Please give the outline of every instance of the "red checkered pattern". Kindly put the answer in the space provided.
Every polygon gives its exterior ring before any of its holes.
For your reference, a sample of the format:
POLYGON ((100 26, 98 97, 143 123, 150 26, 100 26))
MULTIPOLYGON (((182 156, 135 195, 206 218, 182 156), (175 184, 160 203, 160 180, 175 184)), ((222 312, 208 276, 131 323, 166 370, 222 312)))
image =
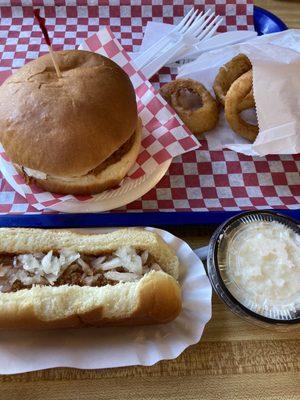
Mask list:
MULTIPOLYGON (((253 1, 241 0, 207 0, 203 1, 177 0, 175 6, 173 0, 156 0, 154 5, 152 0, 103 0, 100 6, 89 6, 85 0, 67 1, 55 1, 26 0, 26 7, 22 7, 25 1, 12 1, 0 9, 1 16, 0 25, 0 52, 1 56, 0 69, 16 68, 47 51, 46 46, 42 44, 41 35, 37 26, 33 27, 32 6, 43 6, 47 20, 47 24, 55 49, 72 49, 81 43, 83 39, 98 31, 100 25, 108 24, 127 51, 136 50, 141 41, 143 28, 150 19, 176 24, 180 18, 194 3, 201 8, 215 7, 217 13, 226 15, 224 26, 219 27, 221 31, 233 29, 253 29, 252 21, 253 1)), ((133 211, 175 211, 240 210, 258 208, 299 208, 300 198, 300 156, 271 156, 264 158, 254 158, 228 151, 213 151, 208 148, 206 141, 201 141, 202 148, 175 158, 168 172, 157 186, 140 199, 119 210, 120 212, 133 211)), ((14 192, 9 184, 2 178, 0 198, 0 212, 5 213, 10 212, 25 213, 36 212, 35 208, 31 207, 22 196, 14 192)), ((165 67, 152 81, 157 85, 174 78, 174 73, 165 67)))
POLYGON ((158 0, 154 1, 148 0, 101 0, 101 6, 87 6, 88 1, 74 1, 28 0, 18 1, 14 0, 1 7, 0 44, 1 68, 16 68, 46 52, 48 47, 43 43, 41 33, 37 24, 33 24, 32 6, 41 6, 47 21, 47 26, 50 36, 53 40, 53 49, 72 49, 79 44, 93 32, 98 32, 100 26, 108 25, 126 51, 136 51, 143 37, 143 30, 149 20, 154 20, 172 24, 177 23, 192 5, 201 9, 213 8, 217 14, 224 16, 224 24, 220 26, 219 31, 241 29, 245 30, 253 27, 252 15, 253 7, 251 0, 177 0, 173 6, 173 0, 158 0))
POLYGON ((159 211, 190 211, 225 210, 229 211, 240 210, 274 208, 286 208, 295 209, 299 208, 300 196, 300 155, 290 156, 269 156, 265 158, 253 158, 227 150, 223 151, 212 151, 208 149, 206 141, 201 141, 202 148, 195 152, 190 152, 174 159, 167 174, 163 178, 158 185, 139 200, 127 205, 123 210, 134 210, 155 211, 158 207, 159 211))

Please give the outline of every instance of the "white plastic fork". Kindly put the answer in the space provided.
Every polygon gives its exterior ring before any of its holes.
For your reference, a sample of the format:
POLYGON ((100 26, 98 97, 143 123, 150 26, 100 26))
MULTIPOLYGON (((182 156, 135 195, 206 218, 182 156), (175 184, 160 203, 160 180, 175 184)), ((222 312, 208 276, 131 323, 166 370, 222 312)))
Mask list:
POLYGON ((211 19, 214 18, 214 14, 212 13, 210 9, 203 15, 202 11, 189 27, 185 27, 184 32, 181 32, 181 37, 178 33, 176 36, 171 35, 171 40, 169 44, 162 49, 159 53, 155 53, 154 56, 158 56, 161 52, 165 52, 166 51, 172 46, 173 46, 175 41, 179 41, 185 37, 186 37, 190 36, 191 40, 197 39, 200 32, 201 33, 202 32, 204 28, 211 19))
MULTIPOLYGON (((197 48, 197 44, 199 45, 201 41, 206 40, 212 37, 215 33, 222 22, 223 18, 219 16, 214 17, 216 18, 211 18, 214 16, 211 16, 205 21, 207 25, 206 25, 203 30, 203 25, 194 32, 194 36, 195 35, 197 39, 197 43, 193 45, 196 49, 197 48)), ((179 57, 177 56, 180 56, 176 53, 169 61, 169 63, 171 63, 177 61, 179 57)))
POLYGON ((157 55, 153 57, 151 61, 141 69, 142 73, 144 74, 147 79, 151 78, 160 68, 167 64, 171 59, 177 59, 184 54, 193 46, 201 40, 203 40, 208 37, 211 37, 221 23, 223 18, 219 16, 214 17, 213 15, 209 17, 209 22, 206 20, 201 26, 194 30, 194 35, 190 34, 188 28, 179 40, 173 43, 162 51, 157 55))
POLYGON ((181 21, 181 22, 172 29, 167 35, 162 38, 152 46, 136 58, 136 65, 138 68, 142 68, 151 58, 153 54, 161 49, 169 42, 170 38, 171 35, 177 32, 179 33, 183 31, 186 25, 189 26, 190 24, 194 19, 197 13, 197 9, 195 12, 193 8, 191 8, 191 9, 181 21))
POLYGON ((174 29, 141 54, 134 59, 134 63, 138 69, 142 69, 146 65, 153 59, 153 56, 159 55, 161 51, 166 51, 175 39, 179 40, 183 34, 194 31, 197 27, 201 26, 203 20, 211 14, 211 10, 208 10, 203 16, 203 11, 198 15, 198 10, 194 11, 193 7, 182 20, 179 24, 174 27, 174 29))

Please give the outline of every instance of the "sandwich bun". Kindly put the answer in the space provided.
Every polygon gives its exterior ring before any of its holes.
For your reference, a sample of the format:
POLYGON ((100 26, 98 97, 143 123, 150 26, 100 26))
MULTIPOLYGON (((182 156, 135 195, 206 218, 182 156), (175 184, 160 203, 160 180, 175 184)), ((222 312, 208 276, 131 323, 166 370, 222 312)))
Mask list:
POLYGON ((13 228, 0 228, 0 254, 12 254, 16 255, 51 251, 56 252, 63 248, 83 254, 100 255, 115 251, 123 246, 131 246, 138 252, 147 251, 160 266, 161 270, 146 272, 139 280, 132 282, 120 282, 113 285, 109 284, 98 287, 83 286, 64 284, 60 286, 34 286, 12 292, 0 293, 0 328, 40 329, 91 326, 156 324, 165 323, 173 320, 179 315, 181 308, 181 291, 177 282, 179 271, 179 261, 173 250, 155 233, 140 229, 122 229, 106 234, 81 234, 63 230, 52 230, 13 228))
MULTIPOLYGON (((98 172, 95 170, 81 177, 61 177, 46 175, 43 179, 32 176, 28 176, 25 169, 14 163, 15 167, 20 174, 24 176, 28 183, 32 183, 47 191, 65 194, 77 194, 86 195, 98 193, 110 188, 117 186, 122 180, 130 169, 134 164, 139 153, 141 143, 142 127, 140 119, 138 121, 137 127, 132 137, 132 144, 128 151, 121 156, 117 161, 110 163, 98 172)), ((108 161, 116 157, 114 155, 107 160, 108 161)))
POLYGON ((23 66, 4 82, 0 89, 0 140, 9 158, 23 173, 25 168, 47 176, 42 180, 33 176, 32 180, 44 189, 64 193, 94 193, 115 185, 121 181, 137 158, 141 128, 138 123, 136 99, 134 89, 128 76, 116 63, 101 55, 86 51, 73 50, 56 52, 56 56, 62 75, 61 79, 57 77, 50 55, 47 54, 23 66), (108 172, 94 175, 93 171, 98 168, 117 152, 129 141, 131 145, 118 161, 114 172, 111 164, 108 172))

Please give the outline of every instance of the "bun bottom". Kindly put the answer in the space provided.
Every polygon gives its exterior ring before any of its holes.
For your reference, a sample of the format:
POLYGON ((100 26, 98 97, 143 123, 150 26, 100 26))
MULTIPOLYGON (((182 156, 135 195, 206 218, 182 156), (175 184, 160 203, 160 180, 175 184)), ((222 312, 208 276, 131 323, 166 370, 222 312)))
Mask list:
POLYGON ((150 272, 137 282, 121 283, 114 286, 92 287, 66 286, 54 287, 47 286, 21 290, 13 293, 5 293, 0 295, 0 327, 6 329, 39 329, 62 328, 72 328, 88 326, 130 325, 159 324, 171 321, 177 317, 181 310, 181 298, 179 286, 174 278, 163 272, 150 272))
MULTIPOLYGON (((139 153, 141 142, 142 127, 140 119, 138 119, 137 127, 134 133, 134 141, 129 151, 123 155, 121 159, 115 163, 108 166, 98 174, 90 173, 82 177, 66 178, 50 176, 48 175, 46 179, 39 179, 32 177, 29 178, 30 182, 47 191, 56 193, 67 194, 82 195, 97 194, 118 185, 126 175, 127 173, 134 164, 139 153)), ((23 175, 25 174, 19 166, 15 165, 17 171, 23 175)))

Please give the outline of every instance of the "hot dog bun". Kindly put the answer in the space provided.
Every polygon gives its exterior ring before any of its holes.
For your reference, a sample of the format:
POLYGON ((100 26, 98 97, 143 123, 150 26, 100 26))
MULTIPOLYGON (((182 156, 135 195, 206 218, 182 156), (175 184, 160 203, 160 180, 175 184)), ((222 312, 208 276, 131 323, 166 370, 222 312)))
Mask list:
POLYGON ((111 325, 132 325, 166 323, 177 317, 181 309, 181 299, 180 288, 177 282, 179 265, 177 257, 172 250, 157 234, 141 229, 122 229, 106 234, 81 234, 63 230, 53 230, 10 228, 0 228, 0 253, 17 255, 41 252, 46 253, 51 250, 58 251, 63 248, 75 251, 85 255, 89 254, 97 256, 115 251, 122 246, 130 246, 138 252, 147 250, 160 266, 163 271, 151 271, 142 276, 140 280, 132 282, 122 282, 112 285, 108 284, 100 287, 94 287, 73 285, 49 286, 35 286, 31 288, 18 290, 14 292, 0 293, 0 328, 23 328, 27 329, 46 328, 56 328, 111 325))
POLYGON ((5 293, 0 295, 0 328, 23 328, 27 329, 79 327, 87 326, 122 325, 157 324, 169 322, 178 316, 181 308, 180 290, 175 280, 164 272, 151 272, 138 282, 120 283, 114 286, 94 287, 65 286, 55 287, 35 287, 29 290, 25 289, 12 293, 5 293))

